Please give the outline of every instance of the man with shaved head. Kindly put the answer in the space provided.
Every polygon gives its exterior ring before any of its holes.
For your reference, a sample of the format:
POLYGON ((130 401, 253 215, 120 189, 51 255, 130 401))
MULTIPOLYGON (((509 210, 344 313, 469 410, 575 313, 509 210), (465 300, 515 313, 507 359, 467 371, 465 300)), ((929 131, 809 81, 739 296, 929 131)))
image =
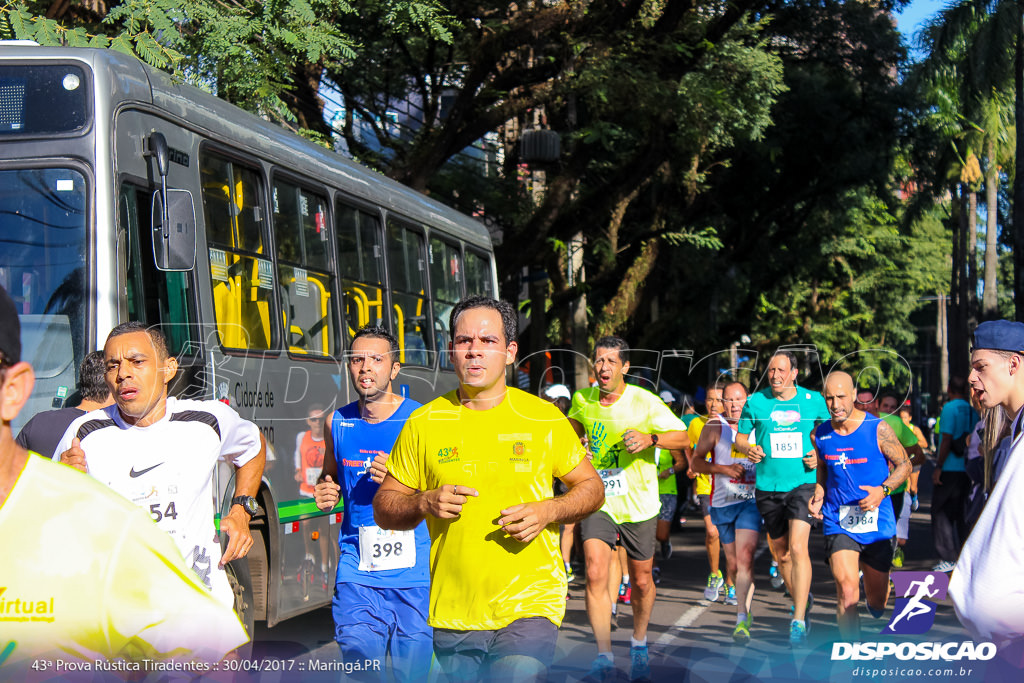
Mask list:
POLYGON ((697 472, 711 475, 710 517, 717 529, 726 554, 728 572, 736 583, 737 615, 733 636, 735 643, 744 644, 750 642, 751 610, 753 590, 753 558, 757 545, 762 522, 754 494, 756 473, 755 466, 745 455, 733 448, 737 432, 737 425, 747 399, 747 389, 741 382, 732 382, 723 389, 724 412, 711 417, 702 432, 695 448, 691 466, 697 472))
POLYGON ((860 598, 859 575, 862 570, 867 609, 874 618, 881 617, 888 599, 890 566, 895 540, 896 520, 889 494, 909 476, 911 465, 906 452, 890 426, 884 421, 855 407, 856 388, 850 374, 838 371, 830 374, 826 381, 824 395, 831 419, 815 429, 815 445, 818 459, 817 484, 809 505, 810 513, 824 522, 825 546, 837 588, 837 620, 841 636, 847 640, 858 640, 860 631, 857 607, 860 598))

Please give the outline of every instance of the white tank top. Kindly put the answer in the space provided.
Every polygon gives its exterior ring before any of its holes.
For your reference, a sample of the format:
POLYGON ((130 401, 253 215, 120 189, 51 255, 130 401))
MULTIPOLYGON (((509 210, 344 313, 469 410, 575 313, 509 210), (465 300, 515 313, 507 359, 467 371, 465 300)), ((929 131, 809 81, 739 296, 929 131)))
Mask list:
POLYGON ((712 464, 721 465, 742 464, 745 472, 741 478, 735 479, 726 475, 716 474, 712 477, 711 507, 723 507, 740 503, 754 499, 756 465, 749 462, 746 457, 733 449, 737 432, 736 426, 730 424, 719 415, 714 418, 721 425, 720 436, 712 454, 712 464))

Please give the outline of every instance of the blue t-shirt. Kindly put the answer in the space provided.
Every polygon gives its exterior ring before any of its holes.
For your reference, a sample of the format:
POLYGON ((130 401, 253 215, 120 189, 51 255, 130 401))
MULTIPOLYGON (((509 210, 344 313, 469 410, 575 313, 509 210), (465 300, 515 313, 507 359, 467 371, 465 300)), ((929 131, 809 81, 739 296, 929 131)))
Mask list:
POLYGON ((421 522, 415 530, 416 563, 412 568, 371 571, 360 570, 359 527, 375 526, 372 503, 379 486, 370 477, 367 470, 369 464, 378 453, 389 454, 409 415, 421 405, 407 397, 390 418, 380 423, 367 423, 360 415, 358 400, 337 410, 332 417, 330 426, 344 507, 344 515, 339 535, 340 553, 336 580, 379 588, 404 588, 429 586, 430 541, 425 522, 421 522))
POLYGON ((751 395, 745 405, 737 427, 739 434, 754 434, 752 441, 761 446, 765 453, 765 458, 757 464, 756 485, 757 490, 775 492, 790 491, 803 484, 813 484, 816 480, 815 471, 804 466, 801 458, 814 451, 810 436, 817 423, 831 420, 824 399, 820 393, 797 386, 795 394, 791 399, 785 400, 774 397, 770 388, 766 388, 751 395))
POLYGON ((844 534, 863 544, 890 539, 895 535, 896 522, 891 500, 888 496, 884 497, 877 511, 876 530, 855 531, 867 527, 868 523, 857 526, 857 519, 861 514, 858 503, 869 494, 859 486, 880 486, 889 476, 888 461, 879 448, 877 433, 880 419, 866 413, 864 420, 853 433, 845 436, 835 432, 830 421, 819 425, 815 432, 817 449, 825 463, 827 474, 825 498, 822 508, 824 522, 823 529, 825 535, 844 534), (842 516, 840 506, 850 506, 842 516), (846 518, 845 528, 841 521, 846 518))
MULTIPOLYGON (((967 434, 971 431, 979 419, 978 414, 965 399, 952 399, 943 406, 940 416, 941 434, 949 434, 954 441, 967 434)), ((950 472, 965 472, 965 456, 954 454, 952 447, 943 465, 943 471, 950 472)))

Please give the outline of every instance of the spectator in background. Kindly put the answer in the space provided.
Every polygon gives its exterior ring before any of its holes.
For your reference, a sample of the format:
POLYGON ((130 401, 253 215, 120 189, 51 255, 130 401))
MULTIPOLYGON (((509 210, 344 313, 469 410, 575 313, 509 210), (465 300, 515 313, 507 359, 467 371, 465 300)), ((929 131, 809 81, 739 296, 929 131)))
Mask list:
POLYGON ((931 518, 934 543, 940 562, 933 567, 933 571, 949 572, 953 570, 966 536, 965 509, 970 482, 965 470, 966 439, 980 417, 967 401, 967 384, 963 377, 950 377, 948 388, 949 399, 943 407, 939 420, 940 439, 936 463, 932 476, 934 487, 931 508, 931 518))
POLYGON ((77 391, 81 399, 77 407, 69 407, 38 413, 27 422, 17 436, 17 443, 27 450, 51 459, 57 445, 69 425, 77 418, 89 412, 112 404, 113 400, 104 378, 105 370, 104 355, 102 351, 93 351, 85 356, 80 366, 77 391))
MULTIPOLYGON (((572 553, 576 540, 578 525, 574 522, 562 524, 561 533, 560 548, 567 579, 571 583, 575 578, 571 562, 572 553)), ((552 384, 544 388, 541 393, 541 397, 551 402, 565 415, 571 406, 571 394, 568 388, 563 384, 552 384)), ((564 495, 568 490, 562 482, 556 478, 554 482, 555 491, 557 495, 564 495)))

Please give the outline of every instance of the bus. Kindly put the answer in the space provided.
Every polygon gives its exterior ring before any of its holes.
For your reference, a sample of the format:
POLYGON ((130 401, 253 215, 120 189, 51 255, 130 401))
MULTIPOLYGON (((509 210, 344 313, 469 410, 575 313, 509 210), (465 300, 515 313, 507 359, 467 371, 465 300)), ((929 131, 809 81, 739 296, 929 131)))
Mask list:
MULTIPOLYGON (((338 512, 321 513, 302 489, 320 473, 301 467, 301 451, 322 438, 319 418, 353 399, 344 357, 354 331, 366 324, 384 325, 400 340, 402 370, 396 382, 401 393, 424 402, 456 385, 448 355, 450 309, 462 296, 497 293, 492 243, 483 224, 385 177, 114 50, 43 47, 9 42, 0 44, 0 279, 19 309, 25 359, 34 366, 38 381, 31 401, 14 426, 15 432, 36 412, 63 406, 73 397, 79 363, 119 322, 138 321, 161 327, 181 368, 170 389, 173 395, 224 401, 258 426, 267 441, 268 461, 258 497, 261 510, 250 524, 255 543, 246 561, 231 564, 237 607, 251 633, 253 619, 270 625, 330 603, 337 557, 338 512)), ((231 467, 224 463, 215 473, 216 509, 225 514, 234 486, 231 467)))

